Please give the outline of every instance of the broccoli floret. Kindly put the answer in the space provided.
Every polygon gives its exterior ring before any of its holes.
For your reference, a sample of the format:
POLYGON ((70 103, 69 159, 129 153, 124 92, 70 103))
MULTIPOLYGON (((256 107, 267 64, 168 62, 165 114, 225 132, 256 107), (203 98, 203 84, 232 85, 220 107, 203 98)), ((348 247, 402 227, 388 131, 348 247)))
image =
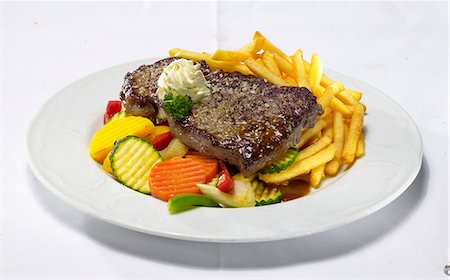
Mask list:
POLYGON ((165 112, 169 114, 170 116, 176 120, 180 120, 184 118, 184 117, 188 115, 193 105, 193 103, 190 97, 185 95, 173 97, 173 93, 172 92, 168 92, 164 97, 164 108, 165 112))

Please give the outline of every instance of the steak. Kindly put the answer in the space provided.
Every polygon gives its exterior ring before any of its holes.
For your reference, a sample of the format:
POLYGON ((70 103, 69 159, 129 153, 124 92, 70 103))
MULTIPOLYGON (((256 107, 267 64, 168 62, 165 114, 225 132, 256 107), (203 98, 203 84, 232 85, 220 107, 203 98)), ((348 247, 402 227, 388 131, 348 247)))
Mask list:
MULTIPOLYGON (((281 156, 292 146, 298 143, 301 133, 307 128, 312 127, 323 111, 321 107, 308 89, 301 87, 281 87, 270 84, 265 80, 254 76, 237 73, 229 73, 218 70, 212 71, 205 62, 198 62, 207 82, 212 86, 212 93, 194 104, 189 115, 178 121, 168 116, 169 125, 175 137, 179 138, 186 145, 204 154, 218 158, 236 166, 247 177, 268 165, 281 156)), ((162 105, 156 94, 157 86, 157 81, 164 67, 177 58, 169 58, 158 61, 154 64, 141 66, 135 71, 126 75, 121 94, 121 98, 127 111, 135 115, 155 117, 162 105)))

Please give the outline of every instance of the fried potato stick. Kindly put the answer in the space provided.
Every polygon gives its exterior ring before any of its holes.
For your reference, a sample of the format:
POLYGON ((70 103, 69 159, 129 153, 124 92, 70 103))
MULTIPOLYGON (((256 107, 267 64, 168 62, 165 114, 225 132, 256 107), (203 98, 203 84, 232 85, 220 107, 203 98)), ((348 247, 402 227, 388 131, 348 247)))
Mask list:
POLYGON ((325 166, 325 164, 323 164, 311 170, 310 179, 310 183, 312 187, 317 188, 319 187, 321 181, 325 176, 324 172, 325 166))
POLYGON ((299 86, 308 88, 310 91, 312 90, 307 77, 303 62, 303 54, 301 49, 300 49, 295 52, 295 53, 292 60, 293 62, 293 66, 296 78, 297 83, 299 86))
POLYGON ((280 70, 289 76, 293 78, 295 78, 296 77, 295 72, 293 66, 290 62, 286 60, 276 53, 273 53, 275 59, 278 65, 280 70))
POLYGON ((309 74, 308 78, 310 86, 311 86, 313 93, 316 93, 316 90, 319 85, 320 87, 320 83, 323 73, 323 64, 317 54, 313 54, 312 56, 309 74))
POLYGON ((239 51, 247 53, 254 58, 257 58, 257 52, 259 52, 262 48, 264 43, 264 39, 262 38, 258 38, 254 39, 249 43, 240 48, 239 51))
POLYGON ((326 125, 327 123, 324 119, 320 118, 316 121, 314 127, 307 129, 302 133, 298 144, 296 146, 297 148, 301 148, 304 145, 317 134, 317 132, 321 131, 326 125))
POLYGON ((277 76, 264 66, 259 64, 256 60, 250 58, 245 61, 245 65, 247 65, 249 69, 257 75, 265 79, 271 83, 275 85, 282 86, 289 86, 289 84, 280 77, 277 76))
POLYGON ((254 33, 253 40, 263 39, 263 44, 262 48, 265 50, 269 50, 270 51, 277 54, 289 62, 291 61, 290 57, 285 54, 282 50, 277 47, 266 38, 263 34, 258 31, 257 31, 254 33))
POLYGON ((329 146, 317 153, 303 160, 297 161, 284 170, 279 173, 265 174, 260 174, 259 177, 261 180, 267 183, 274 183, 278 184, 286 181, 303 174, 307 174, 309 172, 313 169, 328 162, 333 159, 335 151, 335 147, 332 143, 329 146))
POLYGON ((245 52, 229 50, 225 50, 219 49, 212 55, 211 59, 221 61, 227 61, 242 62, 251 57, 250 53, 245 52))
POLYGON ((310 145, 307 147, 299 151, 296 161, 299 161, 311 156, 317 153, 329 145, 332 141, 331 137, 328 136, 328 135, 324 135, 326 136, 323 136, 315 142, 310 145))
POLYGON ((321 108, 326 108, 333 98, 334 98, 335 94, 344 89, 344 87, 341 82, 336 82, 332 84, 327 88, 326 88, 325 92, 317 99, 317 103, 318 103, 323 107, 321 108))
POLYGON ((275 60, 274 55, 269 51, 265 51, 262 55, 261 57, 264 63, 264 64, 271 72, 280 77, 282 77, 281 72, 276 61, 275 60))
POLYGON ((356 157, 359 158, 363 156, 365 152, 365 146, 364 135, 361 131, 361 135, 358 142, 356 152, 356 157))
POLYGON ((355 108, 349 125, 349 129, 347 138, 345 142, 342 154, 342 159, 344 163, 352 163, 354 160, 358 142, 360 138, 364 117, 364 109, 362 105, 358 103, 355 108))

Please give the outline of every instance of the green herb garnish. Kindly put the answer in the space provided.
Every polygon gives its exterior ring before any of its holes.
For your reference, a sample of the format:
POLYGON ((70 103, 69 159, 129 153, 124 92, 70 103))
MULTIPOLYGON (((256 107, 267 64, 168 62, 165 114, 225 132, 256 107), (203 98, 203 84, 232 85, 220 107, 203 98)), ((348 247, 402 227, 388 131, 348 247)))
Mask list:
POLYGON ((173 93, 172 92, 168 92, 164 97, 164 110, 173 118, 178 121, 182 119, 189 114, 193 105, 193 103, 190 97, 185 95, 173 97, 173 93))

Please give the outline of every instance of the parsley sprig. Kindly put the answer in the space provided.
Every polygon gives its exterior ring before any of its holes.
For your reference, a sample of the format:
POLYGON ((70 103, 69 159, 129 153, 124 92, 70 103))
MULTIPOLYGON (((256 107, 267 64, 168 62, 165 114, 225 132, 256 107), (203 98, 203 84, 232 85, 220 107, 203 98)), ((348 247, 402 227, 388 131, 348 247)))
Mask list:
POLYGON ((164 109, 170 116, 176 120, 180 120, 182 119, 189 114, 193 105, 193 103, 190 97, 185 95, 180 95, 173 97, 173 92, 169 92, 165 94, 164 99, 164 109))

